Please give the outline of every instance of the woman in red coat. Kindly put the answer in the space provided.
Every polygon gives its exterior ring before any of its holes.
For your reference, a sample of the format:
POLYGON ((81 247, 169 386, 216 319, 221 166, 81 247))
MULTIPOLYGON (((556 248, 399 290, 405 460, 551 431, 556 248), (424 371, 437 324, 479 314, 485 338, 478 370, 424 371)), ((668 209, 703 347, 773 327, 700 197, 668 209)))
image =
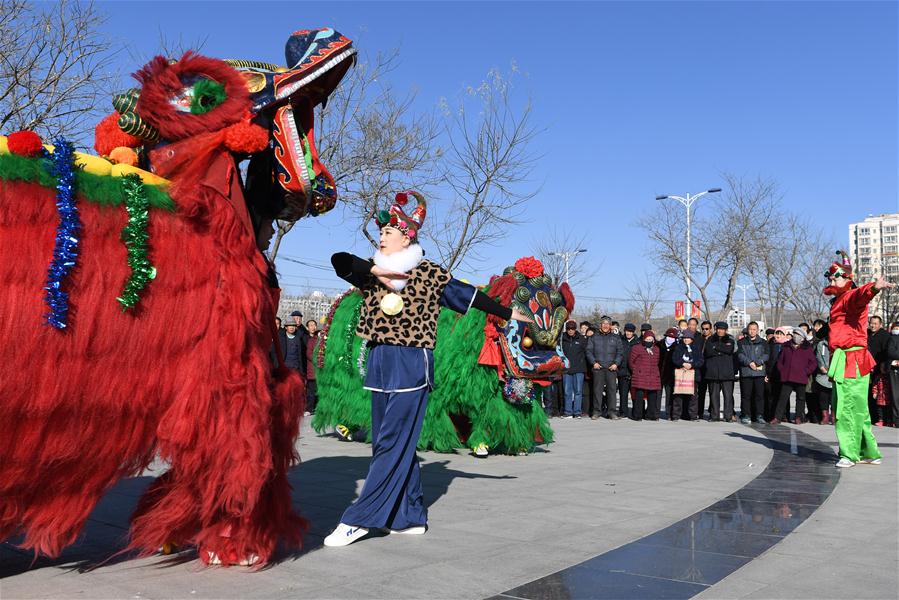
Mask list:
POLYGON ((660 412, 660 400, 661 380, 659 367, 661 351, 655 344, 655 334, 650 330, 643 332, 642 343, 633 347, 628 358, 628 364, 631 375, 631 384, 633 403, 632 418, 637 421, 642 420, 644 411, 644 396, 646 399, 646 419, 658 421, 660 412))

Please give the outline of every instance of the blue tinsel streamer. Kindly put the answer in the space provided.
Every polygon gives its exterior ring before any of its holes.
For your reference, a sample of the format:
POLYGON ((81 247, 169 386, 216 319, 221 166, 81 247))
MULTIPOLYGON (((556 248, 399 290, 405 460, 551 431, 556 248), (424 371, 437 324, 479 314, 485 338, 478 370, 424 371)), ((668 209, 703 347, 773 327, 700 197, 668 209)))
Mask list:
POLYGON ((74 181, 75 175, 73 145, 63 139, 55 141, 55 150, 51 153, 45 152, 45 156, 49 159, 51 172, 57 179, 57 205, 60 221, 57 228, 53 259, 48 271, 45 300, 50 310, 45 316, 49 324, 58 329, 64 329, 67 325, 69 307, 68 294, 63 288, 66 278, 75 265, 79 247, 81 226, 75 199, 74 181))

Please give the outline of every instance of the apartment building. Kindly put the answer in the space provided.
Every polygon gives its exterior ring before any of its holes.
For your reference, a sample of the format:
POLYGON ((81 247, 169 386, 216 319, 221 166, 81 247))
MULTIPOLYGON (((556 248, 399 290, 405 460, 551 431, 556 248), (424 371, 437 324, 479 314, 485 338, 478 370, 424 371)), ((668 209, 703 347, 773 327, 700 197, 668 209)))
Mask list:
POLYGON ((332 303, 336 300, 335 296, 327 295, 320 291, 314 291, 308 294, 296 296, 286 295, 281 296, 277 313, 283 320, 287 321, 291 312, 298 310, 304 314, 304 321, 314 319, 320 322, 327 315, 332 303))
MULTIPOLYGON (((849 254, 859 283, 867 283, 882 274, 892 281, 899 281, 899 213, 868 216, 863 222, 849 224, 849 254)), ((878 295, 869 307, 872 314, 879 314, 883 312, 882 295, 878 295)))

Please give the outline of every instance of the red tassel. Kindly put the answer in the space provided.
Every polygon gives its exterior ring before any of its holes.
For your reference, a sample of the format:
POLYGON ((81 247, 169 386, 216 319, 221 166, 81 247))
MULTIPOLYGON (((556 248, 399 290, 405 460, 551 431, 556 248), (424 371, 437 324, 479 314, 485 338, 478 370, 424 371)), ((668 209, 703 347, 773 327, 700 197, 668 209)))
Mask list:
POLYGON ((40 155, 43 149, 43 145, 40 136, 34 132, 25 130, 13 133, 8 136, 7 142, 10 153, 22 156, 33 157, 40 155))
POLYGON ((569 315, 573 314, 575 303, 575 298, 567 282, 563 282, 559 289, 560 294, 562 295, 564 300, 565 306, 568 311, 569 315))
POLYGON ((260 126, 244 121, 228 127, 225 131, 224 143, 226 147, 233 152, 248 154, 260 152, 267 147, 269 139, 268 132, 260 126))

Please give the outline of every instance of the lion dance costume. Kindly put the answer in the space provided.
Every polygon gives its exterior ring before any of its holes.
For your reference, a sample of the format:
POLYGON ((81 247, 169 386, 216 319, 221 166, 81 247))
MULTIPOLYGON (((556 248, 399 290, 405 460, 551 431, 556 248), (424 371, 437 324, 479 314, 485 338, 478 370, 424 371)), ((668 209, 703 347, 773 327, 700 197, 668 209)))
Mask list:
POLYGON ((48 147, 31 131, 0 138, 0 358, 5 373, 0 380, 0 539, 24 533, 23 546, 53 557, 74 541, 99 498, 120 479, 141 473, 156 456, 171 467, 148 488, 132 517, 129 548, 148 555, 168 543, 196 545, 204 562, 263 565, 279 545, 299 546, 304 523, 292 507, 287 468, 297 458, 294 447, 303 410, 303 381, 286 370, 273 371, 268 352, 272 344, 278 293, 276 277, 258 246, 274 218, 291 220, 329 210, 336 202, 335 182, 318 158, 313 135, 313 108, 332 92, 355 59, 351 41, 330 28, 292 33, 286 47, 287 67, 252 61, 224 61, 187 53, 177 62, 157 57, 134 75, 142 87, 114 97, 115 112, 97 126, 95 148, 102 157, 79 154, 63 139, 48 147), (249 157, 245 180, 237 163, 249 157))
POLYGON ((841 259, 832 263, 825 275, 829 278, 835 276, 843 276, 848 282, 842 287, 832 284, 824 289, 825 295, 833 295, 829 325, 830 329, 829 342, 832 355, 828 375, 834 382, 837 400, 835 428, 839 443, 840 457, 853 463, 874 461, 881 458, 873 432, 868 404, 868 396, 870 374, 877 364, 867 348, 867 337, 868 305, 878 291, 873 282, 856 288, 852 282, 853 275, 850 262, 844 251, 837 251, 841 259))
MULTIPOLYGON (((456 448, 488 449, 493 452, 516 454, 532 450, 535 445, 552 442, 553 433, 541 404, 542 389, 568 365, 561 348, 561 332, 575 302, 567 283, 555 288, 538 260, 528 257, 507 268, 502 276, 493 278, 483 291, 504 306, 516 309, 533 319, 533 323, 506 321, 480 311, 470 311, 460 314, 448 308, 439 309, 434 354, 435 378, 418 444, 418 449, 452 453, 456 448)), ((353 439, 365 439, 371 427, 371 394, 364 386, 368 356, 366 339, 356 334, 363 304, 362 293, 354 287, 333 303, 316 355, 319 400, 312 426, 320 433, 330 428, 352 433, 353 439)))

